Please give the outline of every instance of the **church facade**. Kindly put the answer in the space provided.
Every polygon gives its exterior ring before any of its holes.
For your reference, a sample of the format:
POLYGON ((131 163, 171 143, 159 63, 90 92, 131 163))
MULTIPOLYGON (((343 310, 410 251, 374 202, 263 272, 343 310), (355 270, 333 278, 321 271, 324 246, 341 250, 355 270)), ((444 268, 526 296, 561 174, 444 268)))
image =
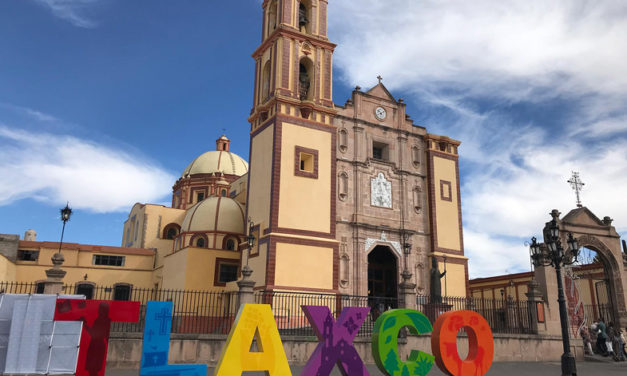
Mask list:
MULTIPOLYGON (((149 287, 196 290, 234 290, 243 264, 252 267, 256 289, 279 291, 318 292, 397 298, 402 284, 419 294, 429 293, 429 271, 432 258, 437 258, 441 272, 446 271, 442 295, 465 296, 468 290, 468 268, 463 245, 458 154, 460 142, 447 137, 428 133, 427 129, 414 123, 406 112, 406 104, 392 95, 381 82, 366 91, 357 86, 343 106, 333 103, 333 53, 336 46, 327 37, 327 0, 265 0, 262 5, 262 42, 255 51, 253 106, 250 115, 250 150, 248 162, 229 151, 231 141, 225 135, 216 140, 216 150, 206 152, 190 163, 173 186, 171 207, 136 203, 125 222, 121 249, 153 250, 152 280, 149 287), (256 239, 250 250, 246 239, 250 232, 256 239)), ((131 278, 132 270, 123 274, 131 278)))

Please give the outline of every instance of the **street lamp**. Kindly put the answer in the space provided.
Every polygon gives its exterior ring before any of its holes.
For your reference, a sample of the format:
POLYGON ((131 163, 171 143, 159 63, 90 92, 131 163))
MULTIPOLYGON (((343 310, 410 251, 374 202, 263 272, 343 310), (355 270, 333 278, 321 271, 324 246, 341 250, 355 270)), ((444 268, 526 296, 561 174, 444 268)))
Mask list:
POLYGON ((532 236, 530 247, 531 259, 534 267, 543 266, 552 266, 556 269, 558 288, 558 300, 564 353, 561 358, 562 375, 567 376, 576 375, 576 366, 575 359, 570 350, 568 326, 568 317, 564 295, 561 271, 562 265, 570 265, 577 262, 579 251, 579 246, 577 241, 570 232, 567 239, 568 249, 565 253, 559 237, 560 233, 557 218, 560 212, 552 211, 553 219, 545 225, 543 232, 546 251, 542 249, 536 238, 532 236))
POLYGON ((249 225, 248 234, 246 238, 247 243, 248 247, 248 253, 247 257, 246 264, 242 270, 242 274, 247 277, 251 275, 252 274, 252 270, 249 266, 249 261, 251 250, 255 243, 255 237, 253 234, 254 228, 254 224, 250 218, 248 218, 249 225))
POLYGON ((410 242, 411 235, 407 232, 403 232, 402 235, 403 240, 404 262, 404 269, 401 275, 404 281, 408 283, 412 276, 412 274, 409 270, 408 265, 408 259, 411 253, 412 244, 410 242))
POLYGON ((70 219, 72 213, 72 209, 69 206, 69 201, 64 208, 60 209, 61 219, 63 223, 62 232, 60 241, 59 246, 59 252, 57 253, 61 253, 62 246, 64 234, 65 225, 70 219))

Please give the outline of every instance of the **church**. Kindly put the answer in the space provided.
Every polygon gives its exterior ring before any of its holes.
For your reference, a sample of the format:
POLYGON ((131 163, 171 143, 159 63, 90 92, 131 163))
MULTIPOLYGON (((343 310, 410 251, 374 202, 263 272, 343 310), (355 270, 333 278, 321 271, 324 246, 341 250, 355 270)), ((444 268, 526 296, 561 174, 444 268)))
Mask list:
POLYGON ((263 2, 262 42, 253 54, 255 61, 253 107, 250 114, 250 163, 229 151, 229 141, 224 135, 216 141, 216 150, 201 155, 188 166, 174 185, 171 208, 137 204, 125 224, 123 246, 158 249, 154 281, 163 288, 202 289, 223 286, 238 278, 241 265, 249 264, 257 288, 266 290, 327 292, 366 296, 397 297, 400 282, 415 284, 416 293, 427 293, 430 258, 437 257, 441 270, 447 269, 446 295, 466 296, 468 269, 463 247, 458 154, 460 142, 447 137, 428 133, 425 128, 413 123, 402 100, 394 97, 381 82, 366 91, 357 87, 343 105, 333 103, 333 54, 335 46, 327 36, 327 0, 273 0, 263 2), (256 241, 250 249, 245 240, 250 231, 256 241))
MULTIPOLYGON (((333 102, 333 54, 336 46, 327 36, 327 0, 265 0, 262 5, 262 41, 254 53, 254 83, 253 104, 248 120, 250 127, 249 162, 231 152, 229 139, 224 134, 216 140, 216 148, 199 156, 185 168, 173 186, 171 206, 135 203, 124 225, 122 243, 115 253, 149 257, 153 265, 142 270, 141 282, 135 282, 136 268, 117 275, 131 286, 172 289, 221 291, 235 289, 244 264, 251 268, 256 289, 272 291, 317 292, 396 298, 402 288, 428 295, 431 260, 436 257, 441 272, 447 271, 442 282, 442 295, 466 296, 468 292, 468 266, 463 244, 458 152, 460 142, 445 136, 432 134, 413 122, 402 99, 393 97, 380 78, 378 84, 367 90, 356 87, 342 106, 333 102), (252 235, 252 247, 246 239, 252 235)), ((98 268, 86 258, 84 268, 98 268)), ((36 249, 38 242, 30 241, 26 246, 36 249)), ((82 282, 76 273, 77 280, 65 280, 70 284, 82 282)), ((125 269, 124 262, 110 267, 125 269)), ((39 258, 42 264, 49 265, 48 259, 39 258)), ((89 278, 94 285, 103 282, 89 278)))

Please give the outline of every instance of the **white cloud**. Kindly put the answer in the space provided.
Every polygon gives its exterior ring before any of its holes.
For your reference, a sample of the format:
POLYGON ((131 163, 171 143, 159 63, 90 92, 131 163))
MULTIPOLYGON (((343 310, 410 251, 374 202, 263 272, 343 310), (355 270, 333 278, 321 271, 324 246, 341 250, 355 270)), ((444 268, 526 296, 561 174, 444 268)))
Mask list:
POLYGON ((136 202, 151 202, 162 200, 169 194, 171 185, 175 177, 142 158, 89 140, 81 139, 72 136, 30 132, 12 129, 0 124, 0 158, 3 162, 0 167, 0 206, 24 198, 31 198, 57 205, 70 201, 74 208, 85 209, 100 213, 126 211, 136 202))
POLYGON ((533 235, 538 235, 552 208, 566 212, 575 207, 574 194, 566 182, 572 170, 580 172, 585 183, 582 202, 599 216, 611 215, 619 232, 627 232, 627 200, 623 197, 627 179, 627 71, 624 67, 627 58, 627 2, 618 0, 550 2, 536 0, 478 1, 406 0, 340 0, 329 3, 330 39, 338 44, 334 62, 341 69, 336 75, 351 85, 374 84, 376 75, 381 74, 388 88, 409 94, 406 102, 431 109, 433 113, 411 114, 432 132, 439 132, 461 140, 462 195, 465 249, 470 259, 470 276, 475 277, 528 270, 528 255, 523 243, 533 235), (536 115, 545 111, 555 112, 544 117, 536 115), (515 109, 516 105, 523 105, 525 110, 515 109))
POLYGON ((69 22, 78 27, 89 28, 93 28, 97 26, 97 22, 89 18, 86 13, 96 4, 102 2, 102 0, 33 0, 38 3, 49 8, 55 16, 68 21, 69 22))
POLYGON ((358 1, 344 0, 330 3, 330 37, 339 44, 336 54, 336 63, 342 70, 344 78, 350 82, 372 82, 378 74, 382 74, 386 83, 395 88, 409 89, 419 82, 421 86, 463 85, 468 94, 487 95, 498 89, 498 95, 515 99, 530 98, 529 87, 549 87, 563 93, 598 91, 609 93, 625 93, 627 89, 624 62, 627 58, 627 50, 620 47, 625 45, 627 32, 627 3, 621 0, 548 2, 539 0, 514 0, 495 2, 491 0, 464 1, 368 0, 358 1))

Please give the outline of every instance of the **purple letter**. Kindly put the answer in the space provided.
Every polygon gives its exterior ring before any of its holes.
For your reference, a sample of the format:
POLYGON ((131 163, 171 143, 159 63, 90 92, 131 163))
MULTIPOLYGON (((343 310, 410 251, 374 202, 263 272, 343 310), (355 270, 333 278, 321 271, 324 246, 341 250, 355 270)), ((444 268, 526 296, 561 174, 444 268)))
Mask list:
POLYGON ((336 363, 344 375, 370 376, 360 357, 353 345, 353 340, 370 311, 369 307, 345 307, 336 323, 327 306, 301 306, 314 330, 319 340, 319 343, 300 375, 305 376, 328 376, 336 363))

